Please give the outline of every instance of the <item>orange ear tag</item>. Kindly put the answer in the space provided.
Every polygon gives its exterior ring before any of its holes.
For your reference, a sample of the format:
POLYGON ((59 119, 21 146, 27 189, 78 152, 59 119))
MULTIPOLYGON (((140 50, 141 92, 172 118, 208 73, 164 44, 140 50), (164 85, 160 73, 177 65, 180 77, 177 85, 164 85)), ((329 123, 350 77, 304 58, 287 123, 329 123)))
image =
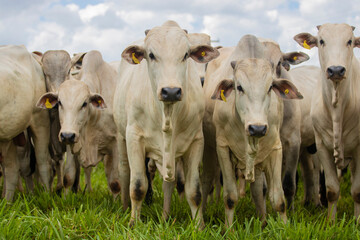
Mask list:
POLYGON ((285 94, 286 96, 289 92, 288 88, 287 90, 286 88, 284 92, 285 94))
POLYGON ((304 40, 303 45, 303 47, 310 50, 311 49, 309 45, 307 44, 306 40, 304 40))
POLYGON ((139 64, 140 63, 138 59, 136 58, 135 53, 132 53, 132 59, 135 64, 139 64))
POLYGON ((226 98, 224 94, 224 90, 221 90, 221 99, 225 102, 227 102, 226 98))
POLYGON ((205 57, 203 56, 205 56, 205 51, 202 51, 201 56, 205 57))
POLYGON ((51 103, 49 102, 49 98, 47 98, 45 103, 45 107, 48 109, 51 109, 53 107, 51 103))

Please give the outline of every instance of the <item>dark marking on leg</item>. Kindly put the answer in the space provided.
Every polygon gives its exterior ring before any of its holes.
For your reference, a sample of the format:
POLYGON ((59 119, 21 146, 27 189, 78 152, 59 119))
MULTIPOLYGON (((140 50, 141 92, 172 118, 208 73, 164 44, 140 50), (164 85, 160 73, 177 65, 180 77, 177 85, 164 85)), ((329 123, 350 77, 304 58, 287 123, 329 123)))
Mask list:
POLYGON ((353 198, 356 203, 360 203, 360 192, 358 192, 354 194, 353 198))
POLYGON ((319 178, 320 186, 320 199, 321 203, 323 206, 328 207, 328 202, 326 194, 325 177, 325 175, 323 171, 321 171, 319 176, 320 180, 319 178))
POLYGON ((308 152, 308 153, 313 154, 315 154, 317 151, 316 144, 315 143, 311 145, 306 148, 308 152))
POLYGON ((110 183, 110 188, 112 192, 112 193, 116 194, 120 192, 121 189, 119 180, 115 180, 110 183))
POLYGON ((67 187, 65 188, 70 187, 70 180, 68 174, 65 174, 64 177, 63 181, 64 187, 67 187))
POLYGON ((145 158, 146 175, 148 182, 148 187, 145 198, 145 202, 147 205, 151 205, 153 201, 153 197, 152 180, 151 173, 149 167, 149 163, 150 159, 149 158, 145 158))
POLYGON ((229 195, 226 201, 226 204, 228 208, 229 209, 233 209, 235 204, 235 203, 231 198, 229 195))
POLYGON ((329 202, 333 202, 337 200, 338 198, 338 194, 333 191, 329 190, 328 192, 327 190, 327 198, 329 202))
POLYGON ((142 200, 144 195, 144 191, 141 188, 142 184, 141 186, 141 181, 138 179, 135 184, 134 197, 134 198, 136 201, 140 201, 142 200))
POLYGON ((285 207, 285 202, 282 202, 279 207, 279 211, 282 213, 286 212, 285 211, 286 205, 285 207))
POLYGON ((201 202, 202 198, 202 195, 200 189, 200 184, 198 183, 197 182, 195 196, 193 198, 193 200, 196 206, 199 206, 201 202))
POLYGON ((283 186, 284 194, 288 202, 288 206, 291 206, 291 202, 292 198, 294 195, 295 194, 294 183, 292 179, 292 177, 290 173, 285 173, 285 175, 283 181, 283 186))
POLYGON ((178 194, 180 194, 184 192, 184 187, 185 189, 184 183, 182 179, 178 178, 176 184, 176 189, 177 187, 178 194))

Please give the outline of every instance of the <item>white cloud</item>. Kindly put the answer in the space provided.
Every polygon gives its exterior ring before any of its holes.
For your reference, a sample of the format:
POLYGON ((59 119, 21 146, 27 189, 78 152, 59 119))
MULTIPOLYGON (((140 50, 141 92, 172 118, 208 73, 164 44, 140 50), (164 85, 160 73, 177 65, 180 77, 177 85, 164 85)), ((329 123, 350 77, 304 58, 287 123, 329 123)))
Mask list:
POLYGON ((87 5, 83 10, 82 8, 79 12, 80 18, 81 18, 83 22, 87 23, 91 21, 91 19, 97 16, 104 16, 108 9, 109 9, 109 6, 110 5, 101 3, 102 4, 92 5, 87 5))

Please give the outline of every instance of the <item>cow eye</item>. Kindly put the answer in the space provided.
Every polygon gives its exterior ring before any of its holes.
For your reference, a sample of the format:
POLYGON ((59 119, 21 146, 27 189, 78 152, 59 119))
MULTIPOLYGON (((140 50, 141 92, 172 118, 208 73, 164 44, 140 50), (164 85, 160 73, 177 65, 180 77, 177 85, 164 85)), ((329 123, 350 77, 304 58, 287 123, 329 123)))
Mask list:
POLYGON ((352 44, 352 40, 349 40, 347 43, 348 46, 351 46, 352 44))
POLYGON ((319 41, 320 45, 324 45, 324 40, 320 39, 322 40, 319 41))
POLYGON ((237 88, 238 91, 243 92, 245 91, 243 89, 240 84, 237 88))
POLYGON ((151 53, 150 52, 149 57, 151 60, 155 60, 155 57, 153 53, 151 53))
POLYGON ((188 57, 188 53, 186 53, 183 59, 184 62, 188 57))
POLYGON ((84 102, 81 108, 85 108, 87 106, 87 102, 84 102))

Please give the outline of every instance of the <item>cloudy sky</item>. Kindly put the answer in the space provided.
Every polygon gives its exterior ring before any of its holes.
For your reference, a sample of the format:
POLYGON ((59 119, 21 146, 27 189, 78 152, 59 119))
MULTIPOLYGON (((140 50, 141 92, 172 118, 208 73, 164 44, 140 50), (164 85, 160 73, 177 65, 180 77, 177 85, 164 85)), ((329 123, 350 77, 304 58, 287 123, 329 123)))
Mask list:
MULTIPOLYGON (((169 19, 177 21, 181 27, 191 32, 203 32, 209 34, 215 41, 213 45, 234 46, 244 34, 253 34, 260 37, 273 39, 279 43, 283 52, 302 50, 311 56, 310 64, 318 64, 316 48, 311 50, 303 49, 294 42, 293 36, 301 32, 309 32, 316 35, 316 26, 327 22, 338 23, 344 22, 356 26, 355 35, 360 37, 360 5, 359 0, 348 0, 344 1, 332 0, 183 0, 179 1, 167 0, 84 0, 79 1, 69 0, 0 0, 0 45, 9 44, 25 44, 30 51, 38 50, 44 52, 51 49, 63 49, 71 53, 87 51, 95 49, 100 51, 106 61, 120 60, 121 53, 127 44, 144 37, 144 30, 160 25, 165 21, 169 19)), ((357 56, 360 51, 356 49, 357 56)))

